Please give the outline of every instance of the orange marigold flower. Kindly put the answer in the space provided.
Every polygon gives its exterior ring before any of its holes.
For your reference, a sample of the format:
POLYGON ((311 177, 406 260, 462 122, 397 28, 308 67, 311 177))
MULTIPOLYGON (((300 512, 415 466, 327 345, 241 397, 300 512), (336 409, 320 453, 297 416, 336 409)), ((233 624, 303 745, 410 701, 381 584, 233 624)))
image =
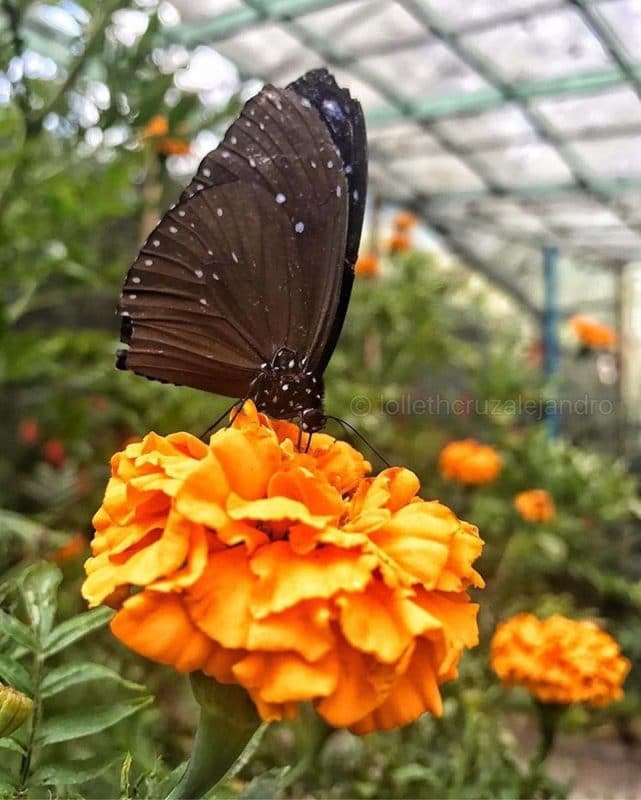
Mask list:
POLYGON ((393 223, 394 227, 397 232, 406 232, 415 226, 418 221, 416 216, 412 213, 408 211, 401 211, 395 215, 393 223))
POLYGON ((60 440, 56 439, 51 439, 44 442, 43 451, 44 459, 50 464, 55 467, 61 467, 64 463, 66 459, 66 451, 64 443, 60 440))
POLYGON ((230 427, 213 434, 208 445, 185 432, 162 437, 152 433, 112 457, 112 474, 102 506, 94 517, 95 534, 82 593, 92 606, 106 602, 119 608, 110 626, 115 635, 136 652, 184 672, 200 670, 224 683, 239 683, 248 691, 264 720, 294 716, 297 702, 310 701, 330 724, 364 732, 407 724, 426 711, 441 714, 440 684, 455 677, 462 650, 477 644, 476 606, 465 591, 484 582, 472 566, 483 546, 477 530, 439 502, 418 499, 419 481, 407 468, 391 468, 369 478, 370 466, 354 448, 324 433, 314 433, 307 453, 307 433, 298 451, 299 428, 292 423, 267 419, 249 401, 230 427))
POLYGON ((576 315, 570 319, 569 324, 571 328, 579 340, 585 347, 599 349, 609 349, 615 347, 617 342, 617 335, 615 330, 607 325, 584 315, 576 315))
POLYGON ((185 155, 191 153, 191 145, 189 141, 178 137, 166 137, 160 138, 156 146, 157 153, 168 156, 173 155, 185 155))
POLYGON ((472 438, 448 443, 441 452, 439 459, 439 468, 444 478, 464 484, 485 484, 493 481, 501 471, 502 463, 500 456, 493 447, 481 444, 472 438))
POLYGON ((411 248, 411 243, 410 238, 405 232, 396 232, 391 235, 388 241, 388 248, 391 254, 408 252, 411 248))
POLYGON ((166 116, 159 114, 153 116, 144 127, 141 138, 144 139, 161 137, 166 135, 169 130, 169 123, 166 116))
POLYGON ((531 614, 521 613, 496 628, 491 645, 491 666, 503 683, 509 686, 521 685, 543 703, 561 704, 584 703, 594 706, 603 706, 623 696, 622 686, 630 668, 630 661, 621 655, 619 644, 592 621, 575 621, 560 615, 554 615, 543 621, 531 614))
POLYGON ((57 563, 61 565, 73 561, 88 550, 89 546, 88 538, 85 534, 78 532, 70 537, 67 541, 52 553, 51 558, 57 563))
POLYGON ((520 514, 526 521, 535 522, 547 522, 553 520, 556 512, 554 501, 552 497, 548 491, 541 489, 532 489, 517 494, 514 500, 514 505, 520 514))
POLYGON ((28 417, 20 419, 18 427, 18 435, 21 442, 28 445, 32 445, 38 442, 40 435, 40 426, 38 420, 34 418, 28 417))
POLYGON ((379 271, 379 257, 374 253, 367 253, 359 255, 355 268, 356 275, 363 277, 374 277, 378 275, 379 271))

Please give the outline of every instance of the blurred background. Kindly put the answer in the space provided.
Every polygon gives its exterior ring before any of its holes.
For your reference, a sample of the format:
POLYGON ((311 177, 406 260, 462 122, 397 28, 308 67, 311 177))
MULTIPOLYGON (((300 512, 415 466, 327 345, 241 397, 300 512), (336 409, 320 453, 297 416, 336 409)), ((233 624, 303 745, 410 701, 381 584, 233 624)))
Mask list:
MULTIPOLYGON (((623 702, 597 712, 573 707, 551 763, 555 780, 577 779, 575 797, 640 797, 641 673, 641 500, 641 266, 641 4, 636 0, 219 0, 36 2, 0 0, 0 579, 6 580, 38 557, 57 561, 64 573, 59 606, 66 615, 82 610, 78 587, 92 529, 90 520, 102 497, 111 453, 147 431, 204 430, 228 405, 226 400, 116 372, 117 322, 114 311, 123 278, 141 242, 246 101, 266 82, 284 85, 308 69, 325 64, 365 107, 370 147, 369 197, 356 285, 342 339, 327 374, 327 409, 356 426, 393 463, 406 464, 421 476, 424 497, 437 497, 478 526, 487 546, 479 567, 489 586, 480 594, 482 646, 465 657, 460 680, 448 688, 444 720, 424 719, 402 732, 359 739, 344 732, 323 732, 316 765, 281 787, 280 770, 308 748, 306 723, 273 728, 252 765, 229 790, 242 796, 385 797, 529 797, 518 768, 534 736, 527 695, 501 689, 488 667, 488 640, 497 622, 521 610, 596 619, 615 636, 633 665, 623 702), (499 477, 475 489, 445 481, 438 470, 439 451, 451 440, 474 438, 497 449, 504 465, 499 477), (557 506, 553 520, 525 521, 513 506, 517 492, 546 488, 557 506), (267 782, 247 791, 252 772, 268 771, 267 782)), ((57 745, 64 759, 104 752, 106 746, 131 752, 125 790, 117 768, 86 779, 77 796, 155 796, 159 783, 188 753, 196 712, 176 674, 137 659, 104 635, 65 657, 106 662, 155 691, 156 705, 99 737, 57 745)), ((82 707, 93 695, 84 688, 65 701, 82 707)), ((542 796, 562 795, 561 785, 540 789, 542 796)))

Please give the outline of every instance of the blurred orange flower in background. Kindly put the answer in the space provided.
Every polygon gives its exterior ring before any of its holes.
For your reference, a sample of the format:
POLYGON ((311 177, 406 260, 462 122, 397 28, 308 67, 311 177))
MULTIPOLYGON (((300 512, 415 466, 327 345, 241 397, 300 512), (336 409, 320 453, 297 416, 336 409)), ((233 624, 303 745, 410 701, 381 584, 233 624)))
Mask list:
POLYGON ((554 501, 552 497, 548 491, 540 489, 532 489, 517 494, 514 500, 514 505, 520 514, 526 521, 535 522, 547 522, 554 519, 556 511, 554 501))
POLYGON ((615 330, 607 325, 584 315, 576 315, 569 320, 569 324, 574 333, 581 343, 586 347, 598 349, 609 349, 615 347, 617 342, 617 335, 615 330))
POLYGON ((298 701, 312 701, 320 715, 332 725, 362 733, 407 724, 426 711, 441 714, 440 684, 455 677, 462 650, 477 643, 476 605, 470 601, 466 588, 484 584, 472 565, 483 549, 477 530, 439 502, 418 499, 419 481, 411 471, 396 466, 369 478, 370 466, 352 446, 321 433, 313 434, 309 453, 295 448, 301 431, 292 423, 267 419, 248 401, 230 428, 214 433, 208 445, 186 432, 162 437, 153 433, 112 457, 112 474, 102 506, 94 517, 95 534, 82 593, 92 606, 106 601, 120 608, 110 624, 115 635, 136 652, 184 672, 201 670, 223 683, 239 683, 247 690, 264 720, 294 716, 298 701))
POLYGON ((408 211, 399 211, 394 218, 393 225, 397 232, 406 232, 416 225, 418 221, 417 217, 412 213, 408 211))
POLYGON ((40 427, 37 419, 29 417, 21 418, 18 425, 18 435, 19 439, 23 444, 32 445, 38 442, 40 435, 40 427))
POLYGON ((411 242, 410 238, 406 233, 400 232, 395 232, 390 237, 388 241, 388 248, 391 254, 408 252, 411 248, 411 242))
POLYGON ((173 155, 185 155, 191 153, 191 145, 189 141, 178 137, 164 137, 158 140, 156 148, 157 152, 166 156, 173 155))
POLYGON ((75 560, 89 549, 89 540, 85 534, 79 532, 74 534, 62 545, 51 554, 51 558, 57 563, 61 565, 75 560))
POLYGON ((164 136, 169 132, 169 123, 166 116, 158 114, 153 116, 147 123, 144 128, 142 134, 142 139, 154 138, 164 136))
POLYGON ((57 468, 62 466, 66 459, 66 451, 64 443, 60 440, 56 439, 50 439, 45 442, 43 446, 43 451, 44 459, 51 465, 57 468))
POLYGON ((502 682, 508 686, 522 686, 541 702, 566 705, 583 702, 593 706, 603 706, 623 696, 622 686, 630 668, 630 661, 621 655, 619 644, 592 621, 574 621, 558 614, 542 621, 532 614, 521 613, 496 628, 491 645, 491 666, 502 682))
POLYGON ((500 473, 502 466, 501 457, 494 448, 488 445, 484 445, 473 439, 448 442, 441 452, 439 459, 439 466, 441 473, 445 479, 455 481, 463 484, 476 485, 492 482, 500 473))
POLYGON ((379 257, 374 253, 365 253, 360 255, 359 255, 355 268, 356 275, 363 277, 375 277, 379 272, 379 257))
POLYGON ((177 136, 169 136, 169 122, 166 116, 162 115, 154 115, 145 126, 140 137, 140 141, 144 142, 152 139, 157 153, 167 156, 172 155, 183 155, 188 154, 191 150, 191 145, 188 140, 177 136))

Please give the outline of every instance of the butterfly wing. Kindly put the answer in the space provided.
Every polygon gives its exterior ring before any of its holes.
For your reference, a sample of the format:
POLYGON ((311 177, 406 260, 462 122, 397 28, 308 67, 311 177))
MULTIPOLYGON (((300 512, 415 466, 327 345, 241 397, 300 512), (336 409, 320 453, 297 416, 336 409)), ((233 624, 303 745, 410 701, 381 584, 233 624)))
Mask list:
POLYGON ((185 191, 178 206, 168 212, 143 247, 126 280, 120 307, 123 340, 129 347, 121 356, 119 365, 149 377, 233 396, 243 396, 263 361, 269 361, 279 347, 287 346, 308 357, 311 368, 315 370, 325 352, 340 301, 348 210, 347 184, 340 157, 325 124, 310 103, 293 92, 267 87, 248 103, 217 149, 204 159, 194 180, 185 191))
POLYGON ((325 68, 310 71, 289 85, 288 88, 305 98, 317 109, 341 155, 348 186, 348 224, 340 301, 329 338, 321 358, 319 370, 324 371, 338 341, 344 322, 352 290, 365 210, 367 183, 367 143, 364 117, 360 103, 352 98, 348 90, 340 88, 333 77, 325 68))

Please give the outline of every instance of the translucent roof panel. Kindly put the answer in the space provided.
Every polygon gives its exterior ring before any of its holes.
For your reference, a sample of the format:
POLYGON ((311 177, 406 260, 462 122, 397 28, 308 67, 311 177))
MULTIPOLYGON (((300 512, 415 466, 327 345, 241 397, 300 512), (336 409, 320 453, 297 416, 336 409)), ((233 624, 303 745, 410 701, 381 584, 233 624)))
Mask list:
POLYGON ((477 267, 534 313, 540 312, 542 247, 554 244, 563 256, 562 308, 570 310, 575 293, 586 291, 586 269, 609 277, 589 283, 595 299, 608 295, 613 269, 641 256, 641 3, 635 0, 393 0, 172 0, 183 20, 165 36, 186 45, 209 45, 238 66, 241 76, 284 85, 309 68, 326 65, 363 105, 369 127, 371 192, 390 202, 405 205, 422 215, 433 234, 471 265, 477 267))

